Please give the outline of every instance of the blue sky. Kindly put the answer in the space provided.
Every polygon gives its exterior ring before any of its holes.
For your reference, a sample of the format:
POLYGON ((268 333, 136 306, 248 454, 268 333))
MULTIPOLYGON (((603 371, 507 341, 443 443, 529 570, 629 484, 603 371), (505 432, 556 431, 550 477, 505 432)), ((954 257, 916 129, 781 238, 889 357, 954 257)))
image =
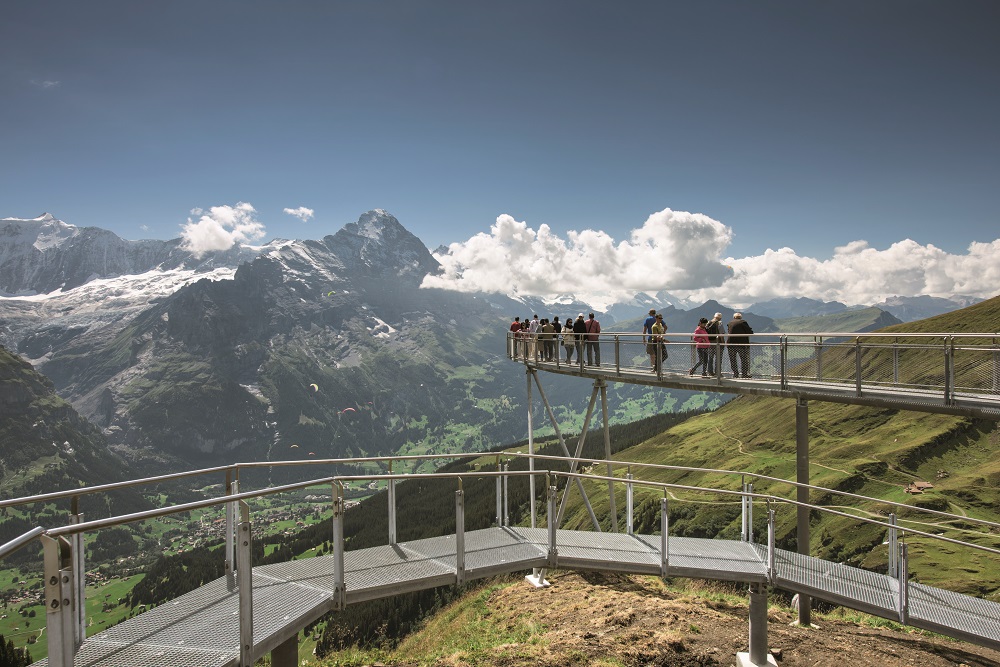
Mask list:
POLYGON ((786 246, 801 258, 829 259, 838 247, 862 240, 877 250, 906 239, 962 255, 972 243, 998 239, 996 197, 1000 187, 1000 39, 1000 3, 992 1, 842 0, 835 2, 339 2, 41 2, 7 3, 0 24, 0 217, 34 217, 46 211, 73 225, 106 227, 126 238, 176 238, 194 210, 249 203, 267 237, 320 238, 372 208, 385 208, 431 248, 494 232, 500 215, 571 242, 570 233, 597 229, 617 242, 627 241, 652 215, 667 209, 706 215, 729 230, 717 259, 755 257, 786 246), (282 211, 300 207, 314 211, 306 222, 282 211))

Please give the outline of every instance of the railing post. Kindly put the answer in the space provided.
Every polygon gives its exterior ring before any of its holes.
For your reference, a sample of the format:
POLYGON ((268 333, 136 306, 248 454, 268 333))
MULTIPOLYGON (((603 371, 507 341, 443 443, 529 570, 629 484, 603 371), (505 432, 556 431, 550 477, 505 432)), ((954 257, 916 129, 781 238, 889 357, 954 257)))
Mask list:
POLYGON ((753 494, 753 483, 743 483, 743 489, 744 494, 741 498, 742 502, 742 521, 741 540, 745 542, 752 543, 753 539, 753 497, 747 494, 753 494))
POLYGON ((390 545, 397 545, 397 539, 396 502, 396 490, 395 479, 391 479, 393 462, 391 458, 389 461, 389 473, 390 477, 387 488, 388 514, 388 537, 390 545))
POLYGON ((768 509, 768 554, 767 573, 768 583, 773 586, 775 579, 775 511, 772 509, 768 509))
POLYGON ((53 538, 44 534, 39 537, 43 545, 44 562, 46 622, 48 654, 48 664, 54 667, 73 667, 75 654, 74 593, 72 547, 70 541, 61 536, 53 538))
POLYGON ((503 469, 499 455, 497 459, 496 469, 498 474, 495 479, 496 489, 496 513, 495 518, 497 527, 500 527, 504 526, 503 503, 503 469))
POLYGON ((788 389, 788 380, 786 372, 787 368, 788 352, 788 341, 787 336, 781 336, 779 349, 780 353, 780 385, 782 389, 788 389))
POLYGON ((465 527, 464 500, 464 492, 462 486, 461 478, 459 478, 459 487, 456 492, 456 584, 461 585, 465 583, 465 536, 464 531, 465 527))
MULTIPOLYGON (((717 381, 721 381, 723 375, 722 366, 722 353, 723 349, 722 342, 723 336, 720 332, 714 341, 715 349, 715 376, 717 381)), ((719 326, 722 326, 721 321, 719 326)))
POLYGON ((632 484, 633 476, 631 472, 629 471, 626 476, 627 482, 626 481, 627 503, 627 515, 626 519, 627 525, 627 534, 632 535, 634 534, 634 485, 632 484))
POLYGON ((548 564, 549 568, 553 568, 557 567, 558 552, 557 547, 557 514, 556 505, 557 489, 555 484, 548 486, 548 564))
POLYGON ((992 354, 993 366, 991 388, 994 392, 1000 390, 1000 347, 998 347, 998 342, 997 338, 993 338, 993 346, 994 350, 992 354))
POLYGON ((815 341, 816 347, 816 357, 817 373, 816 377, 817 381, 822 381, 822 360, 823 344, 821 336, 815 341))
POLYGON ((345 507, 342 484, 338 481, 332 484, 333 507, 332 526, 332 535, 334 567, 334 610, 342 610, 346 605, 346 593, 344 555, 344 515, 345 507))
POLYGON ((661 501, 661 577, 667 577, 669 570, 669 540, 668 536, 669 532, 668 499, 665 494, 661 501))
POLYGON ((899 382, 899 358, 898 337, 893 342, 893 384, 898 386, 899 382))
POLYGON ((945 356, 944 363, 944 401, 945 405, 950 405, 954 403, 954 337, 946 337, 944 345, 945 356))
POLYGON ((900 542, 900 565, 898 581, 899 585, 899 622, 903 624, 908 624, 908 545, 904 542, 900 542))
POLYGON ((897 517, 895 513, 890 513, 889 518, 890 527, 888 530, 887 543, 888 541, 888 560, 887 575, 893 578, 897 578, 899 573, 899 549, 897 523, 897 517))
POLYGON ((855 351, 855 372, 856 370, 855 386, 856 396, 862 396, 862 350, 860 337, 856 338, 855 351))
POLYGON ((240 667, 252 667, 255 662, 253 632, 252 564, 251 559, 251 545, 252 535, 248 504, 244 501, 239 501, 239 506, 241 518, 237 531, 236 568, 238 587, 239 611, 240 657, 240 667))
POLYGON ((621 372, 620 335, 613 335, 614 347, 615 367, 615 371, 618 376, 621 372))
MULTIPOLYGON (((234 541, 235 531, 236 502, 229 502, 224 505, 225 515, 225 563, 224 567, 225 573, 228 577, 232 577, 235 570, 234 561, 235 545, 234 541)), ((238 480, 233 479, 232 470, 226 470, 226 480, 225 493, 229 495, 238 493, 238 480)))
MULTIPOLYGON (((74 648, 79 648, 86 638, 86 582, 84 533, 80 532, 72 535, 70 539, 72 544, 72 555, 73 579, 75 587, 74 598, 77 602, 74 615, 75 624, 74 635, 74 648)), ((84 519, 83 513, 79 512, 78 503, 78 496, 74 496, 71 500, 71 511, 70 524, 77 524, 82 523, 84 519)))
POLYGON ((510 526, 509 511, 509 474, 505 474, 509 472, 510 463, 508 462, 504 464, 504 469, 505 473, 503 477, 503 497, 504 501, 503 512, 503 526, 510 526))

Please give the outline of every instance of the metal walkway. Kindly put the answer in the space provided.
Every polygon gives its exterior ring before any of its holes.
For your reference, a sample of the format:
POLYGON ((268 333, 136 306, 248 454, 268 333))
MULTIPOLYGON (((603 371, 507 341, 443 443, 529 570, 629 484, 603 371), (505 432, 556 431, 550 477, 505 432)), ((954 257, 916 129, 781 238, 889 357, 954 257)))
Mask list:
MULTIPOLYGON (((69 498, 110 489, 225 471, 224 497, 89 522, 74 513, 71 525, 27 534, 0 549, 0 554, 37 538, 45 545, 45 587, 48 663, 60 667, 248 667, 269 651, 273 667, 297 666, 297 633, 309 623, 346 605, 495 575, 537 569, 539 581, 548 567, 725 580, 749 584, 750 664, 766 665, 767 588, 774 587, 802 595, 798 620, 808 624, 809 596, 1000 650, 1000 604, 910 581, 905 536, 936 540, 998 556, 997 523, 809 485, 808 401, 815 400, 887 407, 1000 420, 1000 334, 865 335, 848 338, 843 334, 758 335, 738 356, 751 377, 734 378, 722 373, 724 347, 716 342, 714 376, 689 376, 695 354, 688 336, 667 335, 668 357, 658 350, 650 360, 641 334, 602 335, 603 360, 583 364, 583 346, 576 348, 577 364, 568 364, 540 341, 508 338, 508 356, 527 368, 529 454, 504 454, 528 458, 529 470, 513 472, 499 464, 493 472, 424 474, 419 478, 457 478, 455 534, 397 544, 394 482, 416 475, 392 474, 392 461, 415 457, 389 457, 389 475, 331 477, 251 492, 239 492, 239 467, 355 464, 376 459, 249 463, 11 500, 0 500, 0 507, 69 498), (631 467, 682 468, 611 460, 606 397, 608 381, 796 399, 796 483, 751 473, 690 468, 686 470, 744 476, 794 486, 795 499, 755 493, 750 482, 739 491, 634 480, 631 467), (95 635, 86 638, 83 533, 210 506, 226 506, 226 576, 95 635), (333 490, 333 555, 252 568, 248 499, 321 485, 333 490), (815 558, 809 554, 809 516, 820 511, 879 526, 888 536, 888 568, 884 574, 815 558), (667 492, 721 493, 742 504, 741 541, 670 537, 667 492), (388 480, 389 544, 346 552, 343 538, 344 482, 374 479, 388 480), (894 513, 882 521, 810 503, 810 493, 833 494, 980 525, 978 537, 959 540, 900 525, 894 513), (595 383, 575 454, 570 453, 538 377, 539 371, 591 378, 595 383), (466 532, 461 476, 496 477, 496 527, 466 532), (531 402, 532 382, 537 386, 565 457, 543 457, 534 453, 531 402), (662 491, 659 534, 633 534, 633 485, 662 491), (565 501, 558 509, 550 474, 565 481, 564 494, 579 488, 595 531, 561 530, 565 501), (507 477, 528 475, 531 528, 508 525, 507 477), (599 394, 604 418, 605 460, 592 462, 579 458, 599 394), (800 553, 776 549, 774 505, 794 508, 800 553), (608 486, 608 512, 615 532, 603 533, 584 489, 584 480, 608 486), (537 528, 535 476, 546 477, 548 527, 537 528), (753 502, 768 503, 766 544, 753 540, 753 502), (626 484, 626 529, 619 534, 614 485, 626 484), (570 471, 535 471, 536 460, 559 459, 570 471), (579 465, 592 469, 607 465, 606 475, 576 472, 579 465), (614 466, 630 466, 625 478, 615 476, 614 466)), ((422 457, 467 459, 480 453, 422 457)))
MULTIPOLYGON (((459 572, 455 535, 345 552, 346 604, 534 568, 601 570, 634 574, 679 576, 767 584, 792 592, 803 593, 882 617, 899 618, 899 581, 888 576, 776 549, 770 566, 767 546, 738 541, 670 537, 664 557, 661 536, 556 530, 554 550, 550 550, 548 529, 503 527, 465 533, 464 573, 459 572)), ((239 598, 233 578, 225 577, 87 639, 74 658, 75 667, 238 667, 241 658, 235 638, 239 636, 239 598)), ((253 637, 257 656, 295 639, 299 629, 337 607, 336 557, 325 556, 253 568, 253 637)), ((1000 604, 920 585, 911 585, 907 623, 918 627, 1000 649, 1000 604)))
POLYGON ((549 355, 540 341, 517 340, 508 332, 507 358, 524 364, 528 369, 600 380, 683 389, 866 405, 1000 420, 1000 334, 821 334, 755 334, 739 354, 745 355, 750 377, 734 378, 730 365, 730 348, 718 341, 711 350, 714 370, 708 377, 688 375, 698 359, 690 334, 665 334, 660 360, 650 359, 642 334, 600 334, 599 353, 590 365, 591 356, 581 344, 572 363, 566 363, 561 343, 549 355), (659 362, 659 371, 651 372, 655 360, 659 362))

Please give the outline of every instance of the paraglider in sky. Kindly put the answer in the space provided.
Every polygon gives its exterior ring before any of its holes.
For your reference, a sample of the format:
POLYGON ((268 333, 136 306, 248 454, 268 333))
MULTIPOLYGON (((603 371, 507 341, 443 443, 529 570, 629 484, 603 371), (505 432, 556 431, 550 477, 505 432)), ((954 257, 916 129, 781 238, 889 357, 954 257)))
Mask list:
POLYGON ((313 383, 309 385, 313 390, 314 392, 318 392, 319 387, 318 386, 317 384, 313 383))
POLYGON ((297 444, 292 444, 291 443, 290 448, 299 448, 299 445, 297 444))
POLYGON ((313 452, 309 452, 308 455, 311 456, 315 456, 315 453, 313 452))
POLYGON ((348 412, 357 412, 355 408, 349 407, 341 411, 341 414, 348 412))
POLYGON ((327 296, 331 296, 331 295, 335 294, 335 291, 329 291, 327 294, 327 296))

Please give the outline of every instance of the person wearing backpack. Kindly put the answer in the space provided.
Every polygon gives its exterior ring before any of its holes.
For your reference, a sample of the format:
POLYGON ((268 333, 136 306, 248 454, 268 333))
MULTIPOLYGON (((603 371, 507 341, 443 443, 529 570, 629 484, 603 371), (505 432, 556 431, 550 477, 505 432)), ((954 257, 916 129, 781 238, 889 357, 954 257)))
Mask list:
POLYGON ((717 356, 720 350, 719 343, 723 338, 719 335, 723 332, 721 323, 722 315, 718 311, 705 327, 710 345, 708 349, 708 360, 707 373, 710 375, 716 375, 716 370, 717 356))

